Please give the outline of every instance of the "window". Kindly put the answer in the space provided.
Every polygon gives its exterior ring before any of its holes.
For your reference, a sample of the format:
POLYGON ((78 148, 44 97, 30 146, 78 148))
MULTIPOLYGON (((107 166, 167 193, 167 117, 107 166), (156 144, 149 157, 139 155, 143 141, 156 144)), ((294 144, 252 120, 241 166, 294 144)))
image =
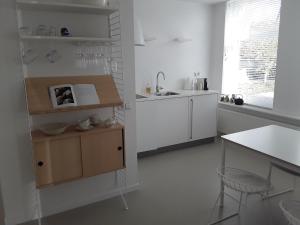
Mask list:
POLYGON ((223 76, 222 92, 228 94, 242 94, 246 103, 262 107, 273 108, 273 101, 276 72, 278 41, 280 16, 281 0, 230 0, 227 5, 225 32, 225 46, 224 53, 223 76))

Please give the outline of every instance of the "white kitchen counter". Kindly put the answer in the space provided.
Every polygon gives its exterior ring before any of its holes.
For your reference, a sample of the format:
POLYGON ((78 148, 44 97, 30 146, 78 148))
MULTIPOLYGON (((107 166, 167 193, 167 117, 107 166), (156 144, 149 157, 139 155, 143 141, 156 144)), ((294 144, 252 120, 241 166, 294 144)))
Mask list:
MULTIPOLYGON (((213 90, 204 91, 204 90, 199 91, 189 90, 177 90, 173 91, 173 90, 170 92, 174 92, 179 93, 179 95, 161 96, 150 95, 141 94, 137 93, 137 95, 145 96, 147 98, 144 98, 136 99, 137 102, 152 101, 156 100, 160 100, 174 98, 182 98, 194 96, 207 95, 218 94, 218 92, 213 90)), ((163 92, 165 92, 164 90, 163 92)))

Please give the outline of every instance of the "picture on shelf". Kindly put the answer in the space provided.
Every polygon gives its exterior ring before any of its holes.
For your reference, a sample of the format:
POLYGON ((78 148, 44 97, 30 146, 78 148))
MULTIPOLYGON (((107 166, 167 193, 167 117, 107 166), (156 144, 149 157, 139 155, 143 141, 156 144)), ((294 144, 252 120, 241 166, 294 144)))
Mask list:
POLYGON ((100 104, 99 96, 98 95, 94 84, 78 84, 74 85, 68 84, 62 84, 64 85, 51 86, 49 89, 51 101, 53 105, 54 108, 61 108, 74 106, 93 105, 100 104))

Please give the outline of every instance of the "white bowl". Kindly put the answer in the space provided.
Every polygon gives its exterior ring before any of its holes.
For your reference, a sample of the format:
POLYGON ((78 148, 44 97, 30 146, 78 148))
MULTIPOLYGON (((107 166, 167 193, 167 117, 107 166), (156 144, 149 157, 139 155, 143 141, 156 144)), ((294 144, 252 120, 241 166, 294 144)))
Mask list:
POLYGON ((51 123, 53 124, 48 124, 44 125, 39 128, 44 134, 52 136, 58 135, 64 133, 65 131, 69 126, 69 124, 63 123, 51 123))

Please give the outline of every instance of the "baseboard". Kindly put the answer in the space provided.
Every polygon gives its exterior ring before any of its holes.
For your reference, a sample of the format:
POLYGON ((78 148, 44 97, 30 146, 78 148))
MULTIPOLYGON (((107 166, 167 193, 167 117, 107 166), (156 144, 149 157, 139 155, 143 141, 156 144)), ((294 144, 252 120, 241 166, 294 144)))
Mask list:
POLYGON ((144 152, 139 152, 138 154, 138 158, 141 158, 155 155, 167 152, 178 150, 186 148, 189 148, 201 145, 210 143, 215 141, 215 137, 211 137, 213 138, 208 138, 194 141, 183 143, 175 145, 159 148, 157 149, 144 152))
MULTIPOLYGON (((117 188, 119 189, 114 189, 108 192, 97 195, 94 196, 89 199, 82 201, 78 202, 75 204, 70 205, 62 207, 55 208, 55 211, 49 212, 43 214, 43 217, 47 217, 53 215, 67 211, 78 208, 95 203, 119 196, 119 191, 120 193, 121 188, 117 188)), ((30 222, 30 220, 24 222, 24 218, 19 218, 13 217, 15 218, 5 218, 5 225, 14 225, 22 223, 30 222)), ((139 189, 140 185, 141 184, 137 183, 126 187, 126 190, 123 190, 124 193, 128 193, 139 189)), ((36 217, 35 219, 31 221, 37 220, 37 218, 36 217)))
POLYGON ((5 223, 5 225, 15 225, 26 222, 30 222, 28 221, 24 221, 24 218, 20 216, 18 216, 20 217, 16 216, 12 218, 5 217, 4 219, 5 223))
MULTIPOLYGON (((89 199, 87 199, 83 201, 78 202, 75 204, 70 205, 62 207, 55 208, 55 211, 43 213, 43 217, 47 217, 53 215, 63 212, 78 208, 95 203, 105 200, 115 197, 119 196, 119 195, 121 188, 117 188, 103 194, 97 195, 94 196, 89 199)), ((138 190, 140 185, 141 184, 137 183, 136 184, 128 186, 127 186, 126 190, 123 190, 124 193, 127 193, 138 190)))

